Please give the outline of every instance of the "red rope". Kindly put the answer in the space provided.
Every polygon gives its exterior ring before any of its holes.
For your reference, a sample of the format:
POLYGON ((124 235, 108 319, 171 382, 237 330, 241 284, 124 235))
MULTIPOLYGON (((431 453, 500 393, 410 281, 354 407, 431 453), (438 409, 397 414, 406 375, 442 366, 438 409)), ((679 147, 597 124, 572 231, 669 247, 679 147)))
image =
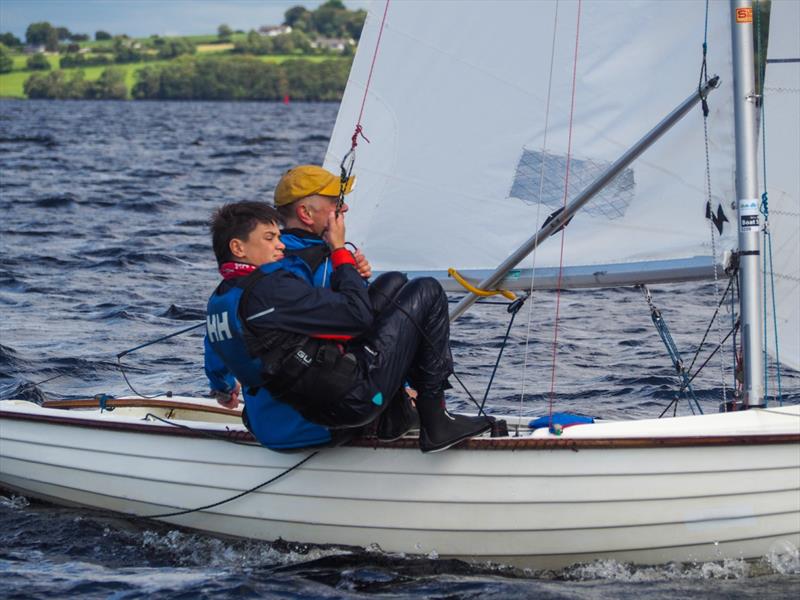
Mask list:
POLYGON ((355 149, 357 145, 357 139, 359 135, 365 139, 369 144, 369 139, 363 134, 361 122, 363 115, 366 101, 381 41, 389 6, 391 0, 386 0, 384 11, 375 48, 372 59, 364 94, 362 101, 358 118, 354 133, 351 139, 351 150, 355 149))
MULTIPOLYGON (((556 308, 554 328, 551 380, 549 403, 549 422, 551 428, 553 424, 552 420, 555 389, 558 330, 560 307, 560 298, 563 270, 563 261, 566 227, 561 228, 561 241, 560 260, 557 284, 556 308)), ((576 79, 579 42, 580 21, 582 0, 578 0, 578 5, 574 55, 572 81, 571 102, 568 132, 568 140, 564 191, 563 208, 567 205, 568 194, 569 172, 571 160, 571 150, 575 101, 576 79)))

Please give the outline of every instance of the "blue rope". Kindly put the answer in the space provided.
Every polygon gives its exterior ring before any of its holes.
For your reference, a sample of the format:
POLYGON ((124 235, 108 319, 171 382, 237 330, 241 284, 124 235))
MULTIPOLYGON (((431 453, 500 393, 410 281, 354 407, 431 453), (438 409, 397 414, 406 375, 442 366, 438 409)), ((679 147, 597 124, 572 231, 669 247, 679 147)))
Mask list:
POLYGON ((684 363, 675 343, 669 331, 668 327, 659 310, 654 310, 650 312, 652 320, 666 348, 676 370, 682 381, 679 393, 682 397, 687 389, 689 394, 688 400, 688 404, 693 414, 696 414, 691 402, 693 400, 700 414, 704 413, 694 393, 687 370, 684 367, 684 363))
MULTIPOLYGON (((769 259, 770 265, 770 283, 773 318, 773 326, 775 342, 776 378, 777 392, 777 398, 779 406, 783 406, 781 375, 781 367, 779 351, 778 336, 778 327, 774 279, 774 272, 771 235, 768 232, 765 236, 765 244, 768 244, 769 259)), ((766 319, 764 325, 766 331, 766 319)), ((766 343, 765 345, 765 357, 766 355, 766 343)))
MULTIPOLYGON (((765 398, 769 393, 768 382, 769 378, 768 373, 768 359, 767 348, 768 340, 767 317, 767 286, 763 284, 763 297, 762 301, 763 309, 763 347, 762 351, 763 359, 764 381, 764 386, 765 398)), ((764 232, 762 256, 763 254, 762 269, 766 277, 767 269, 767 242, 768 234, 764 232)), ((764 198, 767 194, 762 194, 762 209, 764 205, 764 198)))

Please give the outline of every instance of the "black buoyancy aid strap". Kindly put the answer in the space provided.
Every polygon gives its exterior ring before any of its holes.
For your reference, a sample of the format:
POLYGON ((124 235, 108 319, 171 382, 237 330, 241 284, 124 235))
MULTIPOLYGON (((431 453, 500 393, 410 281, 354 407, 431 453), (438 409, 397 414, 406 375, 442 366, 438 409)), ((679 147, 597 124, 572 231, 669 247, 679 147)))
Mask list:
POLYGON ((330 250, 327 244, 316 244, 302 249, 285 249, 284 254, 291 256, 296 256, 303 260, 309 267, 312 273, 315 274, 320 265, 330 256, 330 250))
POLYGON ((261 269, 257 269, 248 275, 240 278, 235 284, 243 290, 239 303, 238 314, 246 341, 248 337, 255 343, 250 352, 259 355, 264 366, 262 375, 268 388, 276 396, 283 394, 302 376, 311 364, 319 346, 319 342, 307 336, 274 330, 269 337, 271 343, 264 344, 263 336, 257 335, 248 324, 245 310, 250 296, 254 288, 266 275, 261 269))

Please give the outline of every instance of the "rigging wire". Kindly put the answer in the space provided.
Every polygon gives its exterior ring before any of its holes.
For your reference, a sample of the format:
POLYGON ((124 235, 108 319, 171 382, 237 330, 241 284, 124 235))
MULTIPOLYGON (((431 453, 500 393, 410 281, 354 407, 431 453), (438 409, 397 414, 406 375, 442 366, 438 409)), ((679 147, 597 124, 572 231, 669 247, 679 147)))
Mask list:
MULTIPOLYGON (((563 207, 565 208, 567 204, 569 185, 569 174, 570 170, 574 111, 575 107, 576 86, 578 55, 580 35, 580 23, 582 0, 578 0, 576 22, 575 47, 574 52, 570 111, 568 129, 568 136, 565 173, 563 207)), ((556 290, 556 306, 554 326, 551 379, 549 398, 549 426, 552 427, 553 409, 555 390, 558 329, 560 308, 561 287, 563 272, 563 262, 566 228, 562 228, 559 269, 556 290)))
MULTIPOLYGON (((541 213, 541 203, 544 185, 545 166, 547 158, 547 147, 551 98, 554 69, 554 61, 558 28, 558 14, 559 4, 558 0, 555 4, 548 82, 544 121, 544 131, 542 145, 542 158, 539 177, 539 188, 537 198, 537 206, 535 222, 539 224, 541 213)), ((515 435, 519 437, 519 429, 522 418, 529 354, 533 309, 535 302, 533 301, 535 273, 537 258, 538 244, 533 248, 531 270, 531 282, 527 297, 532 300, 528 306, 527 323, 525 341, 522 378, 518 409, 518 418, 515 427, 515 435)))
POLYGON ((125 356, 141 349, 161 342, 166 340, 202 327, 206 324, 205 320, 191 326, 144 343, 137 346, 121 352, 116 355, 118 368, 130 390, 136 395, 145 399, 153 399, 161 396, 172 397, 172 390, 167 390, 166 392, 153 395, 142 394, 134 388, 127 375, 120 359, 125 356))
MULTIPOLYGON (((706 215, 708 219, 711 239, 712 261, 713 265, 715 297, 719 305, 720 296, 715 225, 711 217, 713 213, 711 208, 713 196, 712 191, 708 123, 708 117, 710 112, 706 96, 702 90, 708 82, 707 60, 708 44, 709 0, 705 1, 705 9, 704 36, 702 47, 702 59, 698 87, 698 92, 701 97, 701 103, 703 115, 704 148, 705 156, 706 215)), ((727 407, 726 364, 724 349, 720 354, 720 370, 722 386, 723 406, 727 407)), ((715 318, 718 339, 721 346, 722 332, 720 322, 715 318)))

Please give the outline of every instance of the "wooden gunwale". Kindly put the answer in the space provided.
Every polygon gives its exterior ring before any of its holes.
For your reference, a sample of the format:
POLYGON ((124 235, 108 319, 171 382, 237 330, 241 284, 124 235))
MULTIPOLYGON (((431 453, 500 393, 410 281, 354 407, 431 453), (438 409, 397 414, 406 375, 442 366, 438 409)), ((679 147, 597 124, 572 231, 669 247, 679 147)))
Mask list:
MULTIPOLYGON (((665 437, 611 438, 474 438, 452 448, 460 450, 562 450, 656 448, 800 444, 800 433, 787 434, 665 437)), ((138 422, 101 421, 76 417, 62 417, 51 415, 41 415, 0 410, 0 419, 28 421, 86 428, 194 438, 216 438, 258 443, 249 432, 241 430, 226 430, 177 427, 166 427, 162 424, 138 422)), ((344 445, 350 447, 412 449, 418 448, 418 440, 408 438, 390 442, 380 442, 374 438, 357 438, 344 445)), ((181 408, 197 408, 195 404, 162 402, 177 409, 176 404, 182 404, 181 408)), ((155 407, 151 400, 148 405, 155 407)))
MULTIPOLYGON (((176 410, 187 410, 235 416, 241 416, 242 411, 237 409, 226 409, 221 406, 201 405, 173 400, 146 399, 132 398, 108 398, 105 403, 107 407, 115 408, 120 407, 137 407, 162 408, 176 410)), ((89 399, 67 400, 53 400, 43 402, 41 406, 45 408, 63 409, 86 408, 101 408, 98 399, 91 398, 89 399)))

